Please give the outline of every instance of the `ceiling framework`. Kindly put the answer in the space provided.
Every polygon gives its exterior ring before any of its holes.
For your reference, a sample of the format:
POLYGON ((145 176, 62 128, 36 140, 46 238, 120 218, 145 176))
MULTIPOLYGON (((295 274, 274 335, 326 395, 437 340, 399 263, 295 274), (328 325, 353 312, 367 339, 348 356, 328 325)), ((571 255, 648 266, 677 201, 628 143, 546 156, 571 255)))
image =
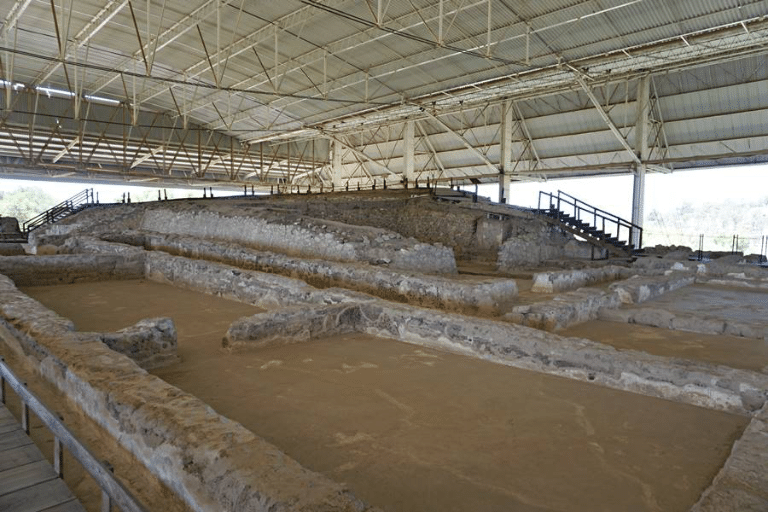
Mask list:
POLYGON ((535 180, 631 172, 640 163, 656 173, 718 165, 768 162, 768 0, 713 0, 671 3, 664 0, 546 0, 522 3, 508 0, 291 0, 257 4, 240 0, 0 0, 6 13, 0 28, 0 171, 8 176, 131 181, 136 183, 266 187, 283 186, 367 186, 386 180, 392 187, 429 179, 460 183, 497 181, 502 173, 512 180, 535 180), (643 160, 634 146, 638 81, 650 79, 649 157, 643 160))

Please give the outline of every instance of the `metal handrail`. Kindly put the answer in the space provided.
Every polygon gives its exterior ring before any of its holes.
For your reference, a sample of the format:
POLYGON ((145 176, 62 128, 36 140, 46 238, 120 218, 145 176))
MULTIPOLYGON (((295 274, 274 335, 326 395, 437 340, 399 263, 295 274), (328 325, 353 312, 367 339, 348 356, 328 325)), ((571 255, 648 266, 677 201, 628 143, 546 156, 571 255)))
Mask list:
POLYGON ((556 196, 552 193, 541 191, 539 195, 538 210, 541 211, 542 196, 549 198, 549 209, 555 209, 562 214, 566 212, 561 208, 563 204, 573 208, 573 217, 578 220, 582 220, 586 217, 590 217, 594 227, 598 229, 598 220, 602 221, 602 232, 608 234, 605 227, 616 226, 616 238, 620 238, 622 228, 626 228, 629 234, 628 239, 628 245, 633 246, 637 235, 638 247, 642 247, 642 242, 643 228, 614 214, 593 206, 569 194, 559 190, 556 196))
POLYGON ((7 365, 4 358, 0 357, 0 401, 6 404, 5 387, 6 380, 22 402, 22 427, 29 435, 29 410, 31 409, 54 436, 54 470, 60 478, 63 474, 62 461, 63 457, 62 446, 67 448, 99 485, 102 490, 102 510, 110 510, 113 503, 126 512, 149 512, 115 477, 110 467, 99 461, 74 435, 63 423, 58 416, 48 409, 37 396, 27 389, 25 384, 20 381, 7 365))
POLYGON ((97 202, 94 195, 93 189, 86 189, 81 192, 24 222, 22 226, 22 233, 27 234, 33 230, 62 218, 63 213, 72 213, 75 209, 87 204, 94 204, 97 202))

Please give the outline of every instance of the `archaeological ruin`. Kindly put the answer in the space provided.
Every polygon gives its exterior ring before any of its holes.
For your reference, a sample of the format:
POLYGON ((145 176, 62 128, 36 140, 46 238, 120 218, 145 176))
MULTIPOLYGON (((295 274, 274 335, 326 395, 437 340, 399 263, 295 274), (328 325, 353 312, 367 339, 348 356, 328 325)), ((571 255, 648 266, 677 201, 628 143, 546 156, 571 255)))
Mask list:
POLYGON ((768 0, 363 0, 0 0, 0 512, 768 512, 768 166, 768 0))
MULTIPOLYGON (((110 438, 99 446, 138 496, 164 510, 595 510, 598 503, 610 510, 758 510, 764 502, 768 405, 768 271, 729 256, 707 262, 669 257, 592 257, 591 245, 543 219, 539 212, 501 205, 448 189, 238 197, 92 205, 31 233, 26 254, 0 257, 2 355, 44 394, 61 394, 85 437, 110 438)), ((94 491, 75 481, 74 488, 87 503, 94 491)))

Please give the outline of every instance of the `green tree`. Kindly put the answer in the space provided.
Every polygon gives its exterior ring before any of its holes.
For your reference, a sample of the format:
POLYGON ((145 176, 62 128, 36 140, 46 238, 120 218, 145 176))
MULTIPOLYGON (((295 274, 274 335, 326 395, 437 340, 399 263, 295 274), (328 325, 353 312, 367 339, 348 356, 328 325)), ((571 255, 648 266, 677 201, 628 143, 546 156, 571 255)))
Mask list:
POLYGON ((21 223, 39 214, 55 205, 56 201, 47 193, 37 187, 23 187, 13 191, 4 193, 0 198, 0 216, 14 217, 21 223))

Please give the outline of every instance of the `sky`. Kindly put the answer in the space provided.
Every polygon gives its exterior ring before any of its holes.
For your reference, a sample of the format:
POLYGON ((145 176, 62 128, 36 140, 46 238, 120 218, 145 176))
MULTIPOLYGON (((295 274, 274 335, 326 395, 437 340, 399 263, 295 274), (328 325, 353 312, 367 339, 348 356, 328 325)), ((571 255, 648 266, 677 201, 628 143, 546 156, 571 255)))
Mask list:
MULTIPOLYGON (((768 164, 673 172, 669 174, 653 173, 646 174, 645 206, 644 210, 646 217, 652 210, 668 211, 685 202, 694 204, 720 202, 731 199, 749 202, 768 196, 768 164)), ((512 183, 509 203, 529 207, 537 207, 539 191, 555 193, 560 190, 590 204, 631 221, 633 177, 628 175, 590 178, 578 178, 538 182, 512 183)), ((498 200, 498 185, 480 185, 480 194, 498 200)), ((471 191, 475 187, 465 187, 471 191)))

